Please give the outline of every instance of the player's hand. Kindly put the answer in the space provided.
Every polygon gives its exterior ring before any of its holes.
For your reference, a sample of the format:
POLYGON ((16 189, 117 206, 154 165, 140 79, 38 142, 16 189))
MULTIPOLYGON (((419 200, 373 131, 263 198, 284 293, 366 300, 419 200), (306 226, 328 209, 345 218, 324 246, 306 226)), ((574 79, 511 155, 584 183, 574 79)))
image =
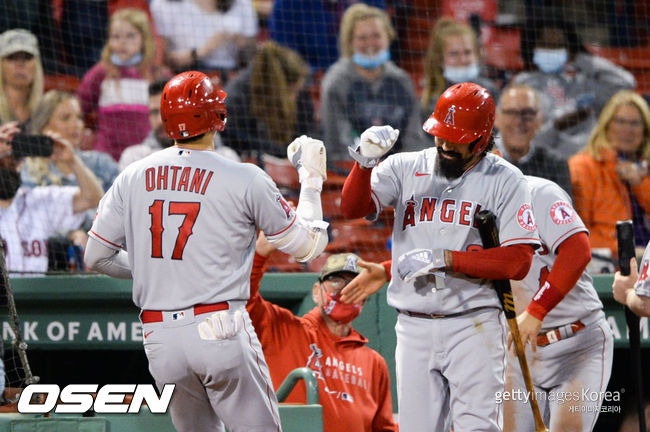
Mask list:
POLYGON ((11 147, 10 142, 14 135, 21 131, 18 127, 18 122, 10 122, 0 126, 0 158, 11 154, 11 147))
POLYGON ((326 150, 323 142, 304 135, 302 135, 294 140, 287 148, 287 157, 292 164, 298 171, 301 184, 306 180, 311 183, 315 184, 319 182, 322 187, 322 181, 327 180, 326 167, 326 150), (308 179, 314 179, 313 181, 308 179))
POLYGON ((624 305, 627 305, 627 296, 629 291, 633 289, 638 277, 638 270, 636 260, 633 256, 630 260, 630 275, 626 276, 621 275, 620 271, 615 272, 614 281, 612 287, 614 299, 618 302, 624 305))
MULTIPOLYGON (((526 344, 530 342, 533 352, 536 352, 537 346, 537 337, 542 327, 542 321, 529 314, 527 311, 525 311, 517 317, 517 322, 523 347, 525 348, 526 344)), ((508 333, 508 349, 511 349, 513 342, 512 333, 508 333)))
POLYGON ((399 277, 407 283, 420 276, 427 275, 441 269, 446 268, 445 253, 444 249, 414 249, 402 255, 398 259, 398 263, 397 270, 399 277))
POLYGON ((256 253, 264 257, 270 256, 273 252, 277 250, 275 246, 268 241, 263 231, 260 230, 256 243, 255 250, 256 253))
POLYGON ((386 275, 385 268, 380 264, 371 262, 367 262, 359 259, 357 265, 364 270, 345 286, 341 292, 340 300, 344 303, 351 304, 363 302, 371 295, 379 291, 384 284, 388 281, 388 275, 386 275))
POLYGON ((377 165, 381 157, 385 155, 393 146, 397 140, 399 135, 399 130, 391 128, 393 127, 387 125, 383 126, 373 126, 365 130, 361 135, 357 147, 348 149, 351 155, 363 168, 371 168, 377 165))

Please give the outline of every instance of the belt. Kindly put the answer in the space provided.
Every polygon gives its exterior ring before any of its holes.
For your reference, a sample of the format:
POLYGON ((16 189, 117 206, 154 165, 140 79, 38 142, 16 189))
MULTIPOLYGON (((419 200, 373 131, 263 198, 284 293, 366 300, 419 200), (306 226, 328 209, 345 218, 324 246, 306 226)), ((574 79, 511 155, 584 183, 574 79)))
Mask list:
POLYGON ((576 322, 562 326, 544 333, 540 333, 537 337, 537 346, 543 347, 563 339, 569 338, 579 331, 587 327, 580 321, 576 321, 576 322))
MULTIPOLYGON (((226 310, 230 308, 227 302, 219 302, 221 303, 210 304, 206 304, 196 305, 193 307, 195 316, 200 314, 217 311, 226 310)), ((146 310, 142 310, 140 317, 143 324, 159 322, 163 321, 163 311, 146 310)))
POLYGON ((397 309, 398 313, 401 313, 411 317, 430 319, 448 318, 455 317, 467 314, 481 309, 485 309, 485 307, 479 307, 460 312, 449 314, 443 314, 423 313, 397 309))

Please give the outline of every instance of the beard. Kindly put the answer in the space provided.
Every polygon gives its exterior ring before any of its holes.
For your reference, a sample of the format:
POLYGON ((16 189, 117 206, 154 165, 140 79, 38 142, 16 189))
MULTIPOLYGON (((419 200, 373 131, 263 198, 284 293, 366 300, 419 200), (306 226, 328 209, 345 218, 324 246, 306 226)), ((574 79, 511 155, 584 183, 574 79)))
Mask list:
POLYGON ((21 185, 21 178, 20 173, 13 169, 6 168, 4 167, 0 167, 0 200, 8 200, 14 198, 18 190, 21 185))
POLYGON ((448 179, 455 179, 460 177, 463 173, 465 164, 470 159, 463 159, 460 153, 443 151, 441 147, 437 147, 438 155, 436 162, 436 168, 439 173, 448 179), (453 157, 452 159, 448 159, 441 156, 444 155, 453 157))

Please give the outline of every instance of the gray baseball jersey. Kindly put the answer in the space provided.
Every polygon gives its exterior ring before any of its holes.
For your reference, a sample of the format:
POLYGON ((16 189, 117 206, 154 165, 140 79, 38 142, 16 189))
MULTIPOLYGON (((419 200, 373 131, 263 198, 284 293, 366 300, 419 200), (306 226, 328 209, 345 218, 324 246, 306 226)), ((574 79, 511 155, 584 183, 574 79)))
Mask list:
POLYGON ((116 250, 124 246, 128 253, 133 275, 133 301, 141 309, 164 310, 177 310, 200 304, 208 304, 234 300, 246 300, 249 296, 249 279, 254 253, 256 226, 272 237, 281 234, 295 221, 296 216, 266 173, 252 164, 242 164, 228 160, 210 151, 189 150, 170 147, 132 164, 123 171, 100 202, 98 214, 89 234, 103 244, 116 250))
MULTIPOLYGON (((541 281, 545 281, 557 257, 557 249, 560 244, 569 237, 579 232, 589 232, 573 207, 570 198, 566 192, 556 184, 546 179, 532 176, 525 176, 531 191, 533 208, 538 226, 538 232, 543 246, 536 250, 532 264, 528 274, 523 281, 526 296, 525 303, 528 304, 540 287, 541 281)), ((563 299, 548 313, 543 322, 543 330, 551 329, 580 320, 586 320, 585 326, 605 316, 602 311, 603 306, 594 288, 591 276, 585 270, 576 284, 563 299)))
POLYGON ((650 242, 646 247, 640 266, 638 279, 634 287, 636 294, 640 296, 650 297, 650 282, 648 279, 648 274, 650 263, 650 242))
MULTIPOLYGON (((490 154, 482 158, 459 178, 451 180, 435 173, 437 149, 430 148, 419 152, 403 153, 390 156, 373 170, 371 181, 373 199, 378 210, 388 206, 394 206, 395 220, 392 236, 392 254, 394 261, 401 255, 416 248, 441 248, 456 251, 465 251, 483 246, 477 229, 473 225, 474 215, 481 209, 491 210, 496 216, 502 246, 524 243, 539 246, 529 192, 524 177, 518 169, 500 157, 490 154)), ((388 303, 398 309, 425 313, 450 314, 481 307, 501 307, 496 293, 485 280, 447 272, 444 287, 429 283, 422 285, 404 282, 395 274, 397 266, 393 266, 393 276, 388 289, 388 303)))

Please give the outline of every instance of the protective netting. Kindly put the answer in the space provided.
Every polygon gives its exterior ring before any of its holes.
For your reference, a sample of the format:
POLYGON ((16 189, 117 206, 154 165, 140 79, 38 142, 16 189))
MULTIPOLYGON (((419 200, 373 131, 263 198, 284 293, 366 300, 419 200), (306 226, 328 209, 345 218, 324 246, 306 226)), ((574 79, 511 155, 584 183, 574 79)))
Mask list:
MULTIPOLYGON (((328 177, 322 196, 324 215, 330 223, 330 243, 322 257, 305 266, 280 253, 268 261, 271 271, 318 271, 329 254, 347 251, 373 262, 390 259, 393 214, 389 208, 374 222, 344 219, 339 208, 342 185, 352 165, 346 149, 368 126, 390 124, 402 132, 393 152, 415 150, 433 145, 433 139, 421 130, 442 91, 452 83, 470 80, 485 86, 498 101, 496 148, 526 173, 551 178, 572 194, 579 214, 590 229, 594 254, 593 273, 613 270, 616 253, 614 226, 616 220, 633 219, 640 248, 650 240, 650 186, 646 163, 650 157, 650 114, 646 102, 650 93, 650 4, 647 0, 593 1, 473 0, 376 0, 347 9, 355 1, 265 0, 0 0, 0 55, 2 59, 0 95, 0 154, 0 232, 6 248, 6 266, 12 277, 85 271, 81 257, 98 198, 98 188, 105 192, 119 172, 130 163, 171 144, 163 133, 157 107, 163 85, 176 71, 202 69, 227 91, 228 124, 216 141, 217 151, 230 158, 258 164, 273 178, 287 198, 298 199, 298 176, 285 157, 287 144, 302 133, 323 139, 328 149, 328 177)), ((26 378, 21 363, 7 364, 12 385, 26 378)))

